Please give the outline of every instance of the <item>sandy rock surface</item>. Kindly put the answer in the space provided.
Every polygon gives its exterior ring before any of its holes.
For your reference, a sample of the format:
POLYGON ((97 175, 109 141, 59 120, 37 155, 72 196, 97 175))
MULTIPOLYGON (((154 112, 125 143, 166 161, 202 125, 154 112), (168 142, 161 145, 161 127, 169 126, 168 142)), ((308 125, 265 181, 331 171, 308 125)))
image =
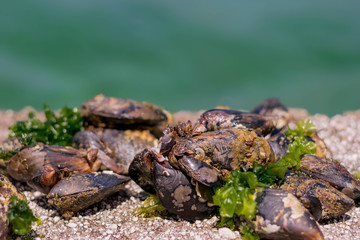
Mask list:
MULTIPOLYGON (((43 224, 39 225, 34 224, 30 236, 36 239, 162 239, 240 239, 239 232, 224 228, 218 229, 214 227, 217 221, 216 217, 202 221, 192 223, 170 219, 152 218, 138 218, 133 211, 140 206, 143 195, 139 187, 134 182, 130 182, 125 189, 103 201, 79 212, 70 220, 63 219, 57 211, 47 203, 45 195, 31 189, 24 184, 16 183, 17 188, 24 193, 34 214, 42 219, 43 224)), ((324 139, 330 151, 329 156, 341 162, 351 173, 360 171, 360 111, 349 112, 330 118, 324 115, 315 115, 310 117, 318 128, 320 137, 324 139)), ((360 208, 358 207, 349 212, 342 218, 323 223, 320 226, 326 239, 345 239, 360 240, 360 208)), ((26 119, 31 108, 27 108, 20 112, 6 111, 0 111, 0 141, 4 140, 9 133, 8 127, 17 121, 26 119)), ((306 111, 296 111, 302 116, 306 116, 306 111)), ((39 113, 40 118, 44 117, 39 113)))

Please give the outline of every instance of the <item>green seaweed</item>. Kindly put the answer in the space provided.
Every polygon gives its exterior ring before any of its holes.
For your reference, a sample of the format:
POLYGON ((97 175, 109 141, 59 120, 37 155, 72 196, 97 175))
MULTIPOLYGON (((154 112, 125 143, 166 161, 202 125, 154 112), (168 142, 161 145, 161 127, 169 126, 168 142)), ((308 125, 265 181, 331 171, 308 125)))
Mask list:
POLYGON ((307 137, 311 137, 316 131, 316 127, 310 120, 307 119, 296 122, 297 128, 288 130, 285 135, 291 140, 291 143, 289 144, 287 154, 281 159, 275 163, 271 163, 262 170, 256 169, 262 166, 256 166, 254 173, 259 173, 259 178, 262 183, 271 185, 284 178, 285 173, 289 167, 290 168, 298 170, 300 166, 300 161, 304 154, 316 154, 316 146, 315 142, 309 141, 308 142, 307 137))
POLYGON ((360 180, 360 172, 357 172, 352 175, 359 180, 360 180))
POLYGON ((0 150, 0 159, 7 160, 11 158, 11 157, 17 153, 17 151, 10 151, 12 150, 4 151, 1 147, 0 150))
POLYGON ((34 146, 37 142, 41 142, 45 144, 57 145, 66 146, 71 145, 71 141, 74 134, 79 131, 83 128, 83 119, 80 114, 78 108, 74 108, 72 109, 66 106, 61 109, 57 116, 47 105, 44 105, 44 110, 46 121, 44 122, 41 121, 36 117, 34 112, 30 112, 27 120, 18 122, 13 125, 9 128, 11 131, 9 137, 20 137, 21 142, 25 146, 34 146))
POLYGON ((312 122, 310 119, 305 119, 298 121, 296 124, 297 128, 293 129, 289 129, 286 134, 288 137, 292 138, 299 137, 303 137, 312 136, 316 131, 316 127, 312 122))
POLYGON ((145 200, 139 208, 135 209, 135 214, 139 215, 140 216, 148 218, 151 217, 161 217, 169 215, 168 211, 165 208, 160 202, 159 198, 154 194, 152 194, 146 199, 145 200))
POLYGON ((256 175, 252 172, 241 172, 238 170, 234 170, 226 180, 226 183, 221 187, 215 189, 215 193, 213 197, 213 202, 215 206, 219 206, 220 221, 219 226, 227 225, 229 227, 234 230, 236 218, 242 219, 243 223, 240 227, 243 237, 243 239, 259 239, 255 232, 252 222, 255 218, 257 202, 255 200, 255 191, 258 190, 258 180, 256 175))
POLYGON ((20 200, 15 196, 11 196, 9 203, 8 219, 14 233, 17 234, 25 234, 31 231, 31 225, 34 221, 38 224, 42 224, 40 218, 38 218, 34 217, 33 213, 24 200, 20 200))

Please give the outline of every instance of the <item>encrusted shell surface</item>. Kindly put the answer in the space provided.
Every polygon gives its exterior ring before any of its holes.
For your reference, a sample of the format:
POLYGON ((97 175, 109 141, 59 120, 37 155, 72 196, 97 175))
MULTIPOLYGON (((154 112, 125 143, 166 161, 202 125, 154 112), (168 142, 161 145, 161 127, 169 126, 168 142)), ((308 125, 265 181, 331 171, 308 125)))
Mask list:
POLYGON ((295 196, 282 190, 276 189, 264 189, 264 191, 259 194, 257 198, 258 204, 258 211, 255 224, 256 226, 256 230, 262 238, 279 240, 283 239, 302 240, 324 240, 323 235, 317 223, 311 215, 302 205, 295 196))

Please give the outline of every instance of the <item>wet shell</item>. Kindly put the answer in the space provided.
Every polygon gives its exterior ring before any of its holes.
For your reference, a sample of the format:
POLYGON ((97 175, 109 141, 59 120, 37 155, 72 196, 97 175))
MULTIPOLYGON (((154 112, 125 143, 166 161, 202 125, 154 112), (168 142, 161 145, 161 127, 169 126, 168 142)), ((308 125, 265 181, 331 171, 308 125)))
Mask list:
POLYGON ((243 167, 247 167, 251 168, 254 161, 264 165, 275 161, 273 151, 265 138, 259 136, 253 131, 246 129, 223 129, 221 130, 208 132, 189 138, 178 138, 175 144, 169 154, 169 158, 170 162, 173 166, 177 166, 177 161, 174 156, 189 155, 206 162, 208 164, 220 170, 225 169, 231 171, 243 167))
POLYGON ((98 127, 123 129, 138 128, 147 128, 157 126, 167 122, 168 119, 164 111, 158 107, 149 103, 143 102, 137 102, 133 100, 122 99, 110 97, 106 97, 101 94, 86 102, 82 106, 82 115, 84 116, 86 124, 98 127))
POLYGON ((341 216, 355 206, 354 200, 350 198, 330 185, 330 184, 322 180, 312 178, 306 174, 301 172, 287 172, 284 181, 280 188, 290 193, 291 193, 299 199, 302 203, 312 214, 316 220, 330 219, 331 218, 341 216))
POLYGON ((166 162, 164 162, 161 164, 154 160, 155 189, 160 201, 165 208, 171 213, 176 215, 183 219, 191 221, 204 219, 209 217, 214 212, 215 208, 211 207, 207 204, 206 200, 201 198, 197 193, 194 186, 190 182, 188 178, 180 171, 173 168, 166 162))
POLYGON ((271 116, 276 119, 276 129, 280 129, 284 127, 288 124, 290 119, 290 115, 287 108, 276 98, 271 98, 266 100, 252 110, 252 113, 256 113, 259 114, 266 116, 271 116))
POLYGON ((97 169, 91 169, 89 162, 86 158, 86 152, 82 151, 69 147, 52 146, 48 145, 38 144, 37 146, 23 149, 19 154, 14 155, 10 160, 7 168, 9 175, 19 181, 25 182, 32 179, 37 173, 46 164, 50 164, 55 166, 60 169, 68 169, 68 170, 76 173, 83 172, 88 172, 97 169))
POLYGON ((262 238, 270 239, 285 240, 289 239, 296 240, 323 240, 324 238, 322 232, 321 232, 317 223, 311 215, 293 195, 282 190, 276 189, 264 189, 264 191, 258 195, 257 199, 258 203, 258 213, 256 217, 256 230, 262 238))
POLYGON ((80 148, 89 149, 97 149, 99 150, 97 155, 101 160, 104 167, 120 174, 128 174, 128 168, 135 155, 143 149, 154 147, 158 144, 158 140, 147 130, 128 130, 106 129, 96 129, 92 131, 87 130, 76 133, 72 141, 80 148))
POLYGON ((96 154, 94 157, 94 153, 88 152, 84 150, 80 150, 70 147, 65 147, 46 145, 38 143, 38 146, 25 148, 17 154, 12 157, 9 162, 7 168, 8 174, 13 178, 19 181, 26 182, 31 187, 42 192, 47 193, 54 184, 61 179, 63 175, 68 175, 72 173, 89 172, 98 170, 100 166, 100 161, 96 159, 96 154))
POLYGON ((79 173, 58 182, 51 190, 47 196, 48 202, 60 210, 64 217, 69 218, 76 212, 102 200, 107 197, 124 188, 125 185, 131 178, 115 174, 99 173, 89 172, 91 173, 79 173))
POLYGON ((157 144, 157 140, 149 131, 143 130, 144 131, 136 130, 131 130, 121 131, 113 129, 105 129, 100 135, 101 139, 105 142, 107 146, 111 151, 114 159, 116 163, 120 165, 124 170, 121 174, 128 174, 128 170, 129 166, 135 155, 143 149, 148 148, 155 147, 157 144))
POLYGON ((323 180, 329 183, 334 187, 348 196, 353 199, 360 199, 360 181, 347 171, 347 169, 338 163, 325 158, 321 158, 314 155, 307 154, 300 160, 300 168, 312 176, 323 180))
POLYGON ((243 112, 234 110, 224 109, 213 109, 205 112, 201 115, 195 124, 194 129, 194 133, 199 133, 209 131, 217 130, 227 128, 248 129, 252 129, 258 134, 264 136, 270 133, 274 128, 276 123, 272 117, 270 117, 254 113, 243 112))
POLYGON ((153 174, 154 166, 153 168, 154 163, 151 150, 149 149, 144 149, 144 150, 135 155, 135 156, 129 167, 129 175, 133 181, 137 183, 143 190, 149 193, 154 194, 156 193, 155 189, 154 176, 154 172, 153 174))

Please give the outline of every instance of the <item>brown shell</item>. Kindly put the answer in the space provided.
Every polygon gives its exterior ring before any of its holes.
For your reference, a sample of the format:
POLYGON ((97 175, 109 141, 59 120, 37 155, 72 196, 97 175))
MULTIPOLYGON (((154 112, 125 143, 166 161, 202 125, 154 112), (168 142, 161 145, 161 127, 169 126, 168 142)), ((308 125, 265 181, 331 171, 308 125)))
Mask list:
POLYGON ((8 163, 7 170, 10 176, 16 180, 26 182, 30 180, 42 169, 44 165, 49 164, 53 165, 59 169, 66 169, 71 172, 77 173, 82 172, 96 171, 97 168, 92 169, 86 156, 87 152, 84 150, 80 150, 70 147, 62 147, 58 146, 44 145, 40 143, 34 147, 24 149, 17 154, 12 157, 8 163))
POLYGON ((129 130, 121 131, 113 129, 106 129, 99 134, 102 140, 107 146, 111 151, 114 159, 124 170, 121 174, 128 174, 128 170, 129 166, 135 155, 143 149, 148 148, 155 147, 157 144, 157 139, 151 134, 146 130, 141 131, 139 130, 129 130))
POLYGON ((96 158, 96 153, 82 149, 79 150, 71 147, 64 147, 52 145, 46 145, 39 143, 34 147, 27 147, 11 158, 7 166, 7 171, 10 176, 18 181, 27 182, 29 186, 46 194, 55 183, 64 177, 71 174, 84 172, 97 171, 99 168, 101 163, 100 159, 96 158))
POLYGON ((286 126, 289 122, 291 116, 290 115, 287 108, 276 98, 271 98, 266 100, 252 110, 252 113, 255 113, 260 114, 266 116, 271 116, 277 119, 276 129, 280 129, 286 126))
POLYGON ((109 169, 117 173, 124 174, 128 174, 128 169, 131 162, 136 154, 145 148, 156 147, 158 140, 147 130, 128 130, 106 129, 99 128, 92 131, 87 130, 81 131, 75 134, 73 141, 78 148, 91 149, 95 149, 99 150, 97 156, 103 164, 102 169, 109 169))
POLYGON ((282 189, 290 193, 297 197, 302 203, 312 214, 316 220, 330 219, 336 217, 341 216, 355 206, 354 201, 343 193, 337 190, 328 183, 322 180, 312 178, 308 175, 300 171, 296 172, 288 173, 284 180, 284 183, 279 187, 282 189))
POLYGON ((301 160, 300 165, 300 169, 305 172, 311 175, 312 177, 321 179, 329 183, 334 187, 348 196, 353 199, 360 199, 360 181, 355 177, 347 171, 347 169, 338 163, 334 161, 325 158, 321 158, 310 154, 306 154, 301 160))
POLYGON ((106 97, 101 94, 82 104, 82 114, 85 119, 85 123, 88 125, 92 125, 98 127, 115 128, 119 129, 140 128, 147 128, 156 126, 168 121, 166 113, 160 108, 149 103, 111 97, 106 97))
POLYGON ((91 205, 115 193, 124 188, 126 183, 131 179, 127 177, 115 174, 111 174, 96 172, 88 172, 86 173, 81 173, 73 175, 71 177, 63 179, 53 187, 47 196, 49 203, 59 209, 65 218, 70 218, 74 213, 91 205))
POLYGON ((264 189, 264 191, 257 193, 257 199, 258 204, 257 207, 258 211, 255 223, 257 233, 259 234, 261 238, 283 240, 287 239, 298 240, 324 240, 324 237, 317 223, 311 215, 293 195, 279 189, 264 189))
POLYGON ((176 157, 187 155, 195 157, 220 170, 226 169, 231 171, 245 166, 251 168, 254 161, 255 161, 263 165, 276 161, 272 150, 265 138, 259 136, 253 131, 246 129, 223 129, 220 130, 208 132, 189 138, 177 138, 176 143, 173 147, 168 156, 170 161, 173 166, 177 166, 176 157))

